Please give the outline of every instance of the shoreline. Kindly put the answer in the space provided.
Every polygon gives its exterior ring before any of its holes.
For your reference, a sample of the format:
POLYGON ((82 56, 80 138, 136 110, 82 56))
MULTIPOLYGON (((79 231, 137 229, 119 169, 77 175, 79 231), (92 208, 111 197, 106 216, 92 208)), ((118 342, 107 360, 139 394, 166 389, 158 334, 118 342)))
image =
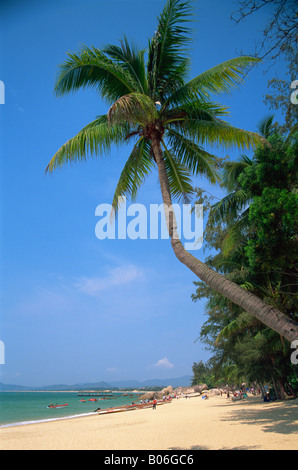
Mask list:
POLYGON ((122 394, 126 393, 133 394, 140 394, 144 393, 143 391, 139 391, 133 390, 135 391, 119 390, 0 390, 0 393, 82 393, 86 392, 95 393, 103 393, 108 392, 116 394, 122 394))
MULTIPOLYGON (((125 411, 129 411, 130 407, 132 411, 136 408, 152 408, 152 402, 147 405, 136 404, 135 408, 131 405, 122 405, 113 407, 103 408, 98 411, 93 411, 82 413, 80 413, 53 418, 46 418, 27 420, 0 424, 0 430, 3 428, 7 428, 14 427, 31 425, 36 424, 40 424, 44 423, 71 419, 82 418, 87 416, 91 417, 92 416, 96 416, 104 414, 112 414, 113 410, 117 410, 121 408, 125 411)), ((157 404, 163 404, 162 402, 157 404)))
POLYGON ((298 400, 282 402, 263 403, 259 398, 251 397, 234 403, 224 397, 213 397, 203 401, 200 397, 187 398, 173 399, 172 403, 160 406, 155 411, 151 408, 131 410, 127 412, 99 415, 92 413, 93 416, 79 416, 47 422, 27 424, 23 426, 4 427, 0 428, 0 449, 5 450, 197 450, 243 449, 248 450, 298 450, 298 400))
POLYGON ((21 426, 25 426, 44 423, 57 421, 61 420, 65 420, 78 418, 95 415, 98 414, 95 412, 88 412, 90 413, 85 413, 66 416, 53 418, 46 418, 38 420, 39 419, 33 420, 15 422, 4 424, 0 424, 0 430, 6 428, 15 428, 21 426))
MULTIPOLYGON (((99 396, 94 397, 93 394, 98 392, 90 391, 90 395, 80 395, 81 391, 66 391, 44 391, 40 392, 22 391, 17 391, 11 392, 5 391, 1 394, 0 409, 0 429, 5 428, 22 426, 65 419, 72 419, 77 417, 92 416, 99 407, 103 410, 117 406, 130 406, 132 401, 137 401, 140 395, 140 392, 128 393, 124 392, 114 393, 112 397, 99 396), (68 406, 62 406, 62 409, 54 410, 48 410, 50 403, 58 404, 67 403, 68 406), (21 401, 14 402, 15 396, 21 397, 21 401), (6 396, 9 396, 6 403, 6 396), (13 409, 16 403, 15 412, 13 409), (34 397, 38 397, 36 402, 34 397), (28 401, 25 397, 29 397, 28 401)), ((83 392, 89 394, 89 390, 83 392)))

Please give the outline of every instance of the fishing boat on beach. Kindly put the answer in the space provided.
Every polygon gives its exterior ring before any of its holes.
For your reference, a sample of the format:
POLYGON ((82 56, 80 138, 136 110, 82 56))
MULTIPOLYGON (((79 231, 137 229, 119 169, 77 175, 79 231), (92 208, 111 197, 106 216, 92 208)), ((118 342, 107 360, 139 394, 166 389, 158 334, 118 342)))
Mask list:
MULTIPOLYGON (((117 407, 105 409, 99 409, 95 410, 98 414, 102 415, 103 414, 109 414, 122 412, 140 409, 148 408, 152 408, 153 406, 153 402, 147 402, 143 403, 139 403, 137 404, 133 403, 132 405, 125 405, 117 407)), ((160 400, 155 403, 158 405, 163 405, 169 403, 171 403, 171 401, 160 400)))
POLYGON ((67 404, 68 403, 59 405, 57 404, 55 405, 51 403, 51 404, 46 407, 49 408, 61 408, 66 407, 69 405, 67 404))

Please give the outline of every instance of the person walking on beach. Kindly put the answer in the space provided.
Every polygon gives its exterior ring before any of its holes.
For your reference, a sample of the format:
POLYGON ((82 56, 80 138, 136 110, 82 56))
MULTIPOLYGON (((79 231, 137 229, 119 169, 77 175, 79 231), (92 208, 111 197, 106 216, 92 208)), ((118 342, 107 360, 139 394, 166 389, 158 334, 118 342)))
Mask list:
POLYGON ((153 403, 153 409, 156 409, 157 400, 154 398, 153 403))

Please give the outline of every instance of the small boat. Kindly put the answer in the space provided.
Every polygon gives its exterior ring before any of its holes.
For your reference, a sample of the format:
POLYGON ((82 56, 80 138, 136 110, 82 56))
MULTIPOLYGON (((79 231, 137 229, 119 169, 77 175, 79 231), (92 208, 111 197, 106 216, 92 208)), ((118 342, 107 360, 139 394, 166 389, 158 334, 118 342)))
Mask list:
POLYGON ((109 414, 123 412, 128 411, 131 409, 129 408, 123 408, 119 407, 121 408, 111 408, 98 411, 97 410, 98 414, 109 414))
POLYGON ((59 404, 54 405, 52 404, 48 405, 47 409, 48 408, 60 408, 68 406, 67 402, 66 404, 57 405, 59 404))
MULTIPOLYGON (((139 409, 150 408, 153 406, 153 402, 150 402, 146 403, 138 404, 134 403, 130 405, 123 405, 118 407, 105 409, 101 410, 102 409, 96 410, 99 414, 104 414, 117 413, 122 412, 135 410, 139 409)), ((157 402, 157 404, 163 404, 166 402, 157 402)))

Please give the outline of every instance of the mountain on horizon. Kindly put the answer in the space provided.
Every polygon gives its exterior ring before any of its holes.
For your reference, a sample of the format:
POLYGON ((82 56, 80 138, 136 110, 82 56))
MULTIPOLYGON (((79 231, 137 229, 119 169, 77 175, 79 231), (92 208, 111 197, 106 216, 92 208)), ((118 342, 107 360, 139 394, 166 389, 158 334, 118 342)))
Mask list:
POLYGON ((126 388, 124 387, 131 388, 154 387, 158 386, 159 387, 166 387, 170 385, 174 388, 181 386, 189 386, 191 383, 192 377, 187 375, 178 378, 160 379, 148 379, 144 381, 132 380, 114 381, 109 383, 114 387, 121 388, 126 388))
POLYGON ((149 379, 144 381, 134 380, 113 381, 109 383, 102 381, 94 383, 80 383, 71 385, 61 384, 57 384, 45 386, 26 386, 0 383, 0 391, 69 391, 73 390, 77 391, 84 390, 101 390, 117 388, 137 388, 135 389, 150 387, 166 387, 170 385, 174 388, 181 386, 185 387, 191 385, 191 376, 186 375, 178 378, 162 379, 149 379))

